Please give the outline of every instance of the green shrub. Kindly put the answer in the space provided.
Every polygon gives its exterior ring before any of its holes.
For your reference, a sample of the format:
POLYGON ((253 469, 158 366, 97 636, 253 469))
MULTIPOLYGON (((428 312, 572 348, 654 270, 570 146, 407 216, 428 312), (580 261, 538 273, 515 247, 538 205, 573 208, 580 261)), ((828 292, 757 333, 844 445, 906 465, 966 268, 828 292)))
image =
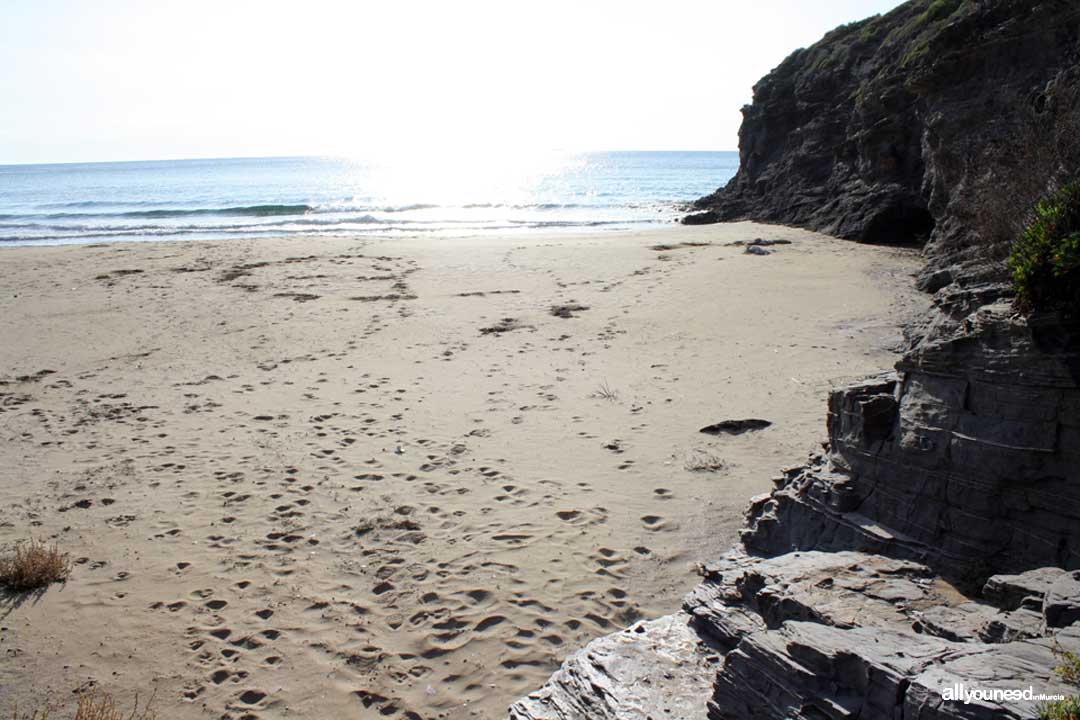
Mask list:
POLYGON ((927 0, 924 11, 889 35, 907 43, 907 50, 901 60, 901 67, 907 68, 923 61, 930 56, 931 46, 939 36, 954 14, 964 6, 965 0, 927 0))
POLYGON ((1074 653, 1070 651, 1060 651, 1055 648, 1055 654, 1063 661, 1052 671, 1066 681, 1075 685, 1080 685, 1080 658, 1074 653))
POLYGON ((1080 698, 1074 697, 1068 697, 1063 700, 1040 702, 1037 706, 1038 716, 1040 720, 1080 720, 1080 698))
POLYGON ((963 4, 963 0, 932 0, 927 4, 927 8, 919 18, 918 22, 925 24, 934 22, 951 16, 963 4))
MULTIPOLYGON (((1080 697, 1068 696, 1062 700, 1041 702, 1037 704, 1038 720, 1080 720, 1080 697)), ((1053 668, 1053 672, 1071 685, 1080 685, 1080 658, 1074 652, 1061 650, 1055 641, 1052 651, 1055 656, 1061 660, 1060 664, 1053 668)))
POLYGON ((1019 305, 1025 310, 1052 309, 1071 311, 1080 310, 1080 179, 1066 185, 1036 205, 1033 220, 1014 243, 1008 263, 1019 305))

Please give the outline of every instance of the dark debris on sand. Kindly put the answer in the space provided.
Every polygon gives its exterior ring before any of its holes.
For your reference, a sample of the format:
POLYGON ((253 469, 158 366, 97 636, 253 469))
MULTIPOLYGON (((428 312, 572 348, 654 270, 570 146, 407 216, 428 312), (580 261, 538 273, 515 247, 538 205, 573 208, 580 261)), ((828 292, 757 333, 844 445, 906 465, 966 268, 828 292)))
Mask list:
POLYGON ((555 305, 550 308, 550 315, 562 318, 571 318, 576 317, 575 313, 582 312, 589 310, 589 306, 582 305, 578 303, 571 302, 559 305, 555 305))
POLYGON ((769 421, 761 419, 751 418, 752 419, 731 420, 727 420, 701 428, 699 432, 712 435, 728 434, 733 435, 739 435, 751 431, 755 431, 765 429, 773 424, 769 421))

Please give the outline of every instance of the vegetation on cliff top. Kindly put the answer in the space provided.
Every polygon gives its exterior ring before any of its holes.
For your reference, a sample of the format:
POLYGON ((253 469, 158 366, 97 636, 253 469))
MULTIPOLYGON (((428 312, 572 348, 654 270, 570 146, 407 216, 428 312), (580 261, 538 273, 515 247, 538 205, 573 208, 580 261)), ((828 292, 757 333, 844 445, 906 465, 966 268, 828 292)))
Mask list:
POLYGON ((1036 205, 1033 220, 1014 243, 1008 263, 1020 307, 1029 310, 1055 310, 1080 311, 1080 179, 1067 184, 1036 205))
POLYGON ((900 68, 907 67, 927 57, 932 42, 944 27, 970 0, 922 0, 911 5, 905 5, 886 15, 879 15, 843 28, 855 27, 859 29, 858 41, 865 44, 896 49, 901 52, 900 68), (902 18, 902 22, 896 22, 897 18, 902 18))

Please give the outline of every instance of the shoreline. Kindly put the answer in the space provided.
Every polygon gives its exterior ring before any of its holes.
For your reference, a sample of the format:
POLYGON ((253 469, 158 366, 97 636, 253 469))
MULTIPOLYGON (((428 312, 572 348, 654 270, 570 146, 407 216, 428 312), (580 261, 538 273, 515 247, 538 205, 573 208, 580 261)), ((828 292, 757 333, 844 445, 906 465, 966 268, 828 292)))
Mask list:
POLYGON ((178 241, 6 248, 0 326, 15 342, 3 351, 0 427, 5 436, 0 501, 12 509, 0 532, 4 546, 30 534, 54 539, 83 559, 69 582, 7 613, 3 641, 20 649, 23 669, 0 665, 0 705, 33 706, 30 679, 63 698, 89 677, 125 699, 156 685, 158 710, 183 719, 236 714, 332 716, 371 707, 403 713, 499 716, 511 701, 540 685, 565 655, 613 629, 667 612, 696 581, 689 567, 733 545, 747 497, 766 491, 777 468, 801 461, 825 433, 820 409, 830 386, 891 366, 901 324, 928 304, 909 282, 921 262, 914 250, 865 246, 783 226, 739 224, 523 237, 178 241), (733 438, 702 435, 699 427, 754 416, 774 425, 733 438), (757 237, 792 240, 764 258, 724 244, 757 237), (79 637, 47 629, 56 622, 86 629, 79 637), (688 470, 712 458, 723 466, 715 473, 688 470))
POLYGON ((552 222, 546 224, 508 228, 489 228, 458 235, 447 231, 435 231, 428 233, 419 233, 413 229, 399 230, 393 234, 365 233, 346 233, 306 234, 298 232, 279 234, 260 235, 239 233, 199 238, 152 236, 142 239, 130 239, 128 235, 75 238, 72 243, 61 240, 0 240, 0 249, 12 248, 95 247, 126 245, 189 243, 207 243, 267 241, 314 242, 330 241, 393 242, 401 240, 421 239, 439 242, 453 242, 492 239, 500 242, 556 239, 560 238, 611 237, 644 233, 658 233, 678 229, 681 225, 678 219, 688 211, 684 204, 673 204, 670 219, 650 222, 614 220, 610 221, 552 222))

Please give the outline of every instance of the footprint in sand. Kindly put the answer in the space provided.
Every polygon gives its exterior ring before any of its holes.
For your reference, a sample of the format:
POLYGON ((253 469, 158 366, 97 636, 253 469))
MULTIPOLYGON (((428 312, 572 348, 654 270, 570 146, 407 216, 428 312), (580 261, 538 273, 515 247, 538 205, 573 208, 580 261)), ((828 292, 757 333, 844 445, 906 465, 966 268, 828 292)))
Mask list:
POLYGON ((640 518, 646 530, 655 532, 662 531, 669 531, 678 528, 676 524, 660 516, 654 515, 647 515, 640 518))

